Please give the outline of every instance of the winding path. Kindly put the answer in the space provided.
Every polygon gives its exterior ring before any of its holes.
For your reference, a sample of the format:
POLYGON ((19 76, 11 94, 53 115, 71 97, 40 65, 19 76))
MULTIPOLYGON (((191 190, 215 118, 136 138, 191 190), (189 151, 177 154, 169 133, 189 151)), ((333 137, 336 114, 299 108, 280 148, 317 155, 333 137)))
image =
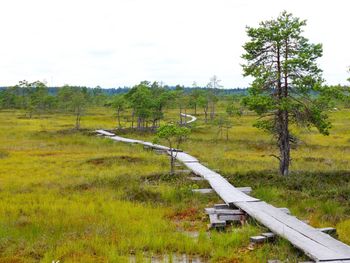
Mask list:
MULTIPOLYGON (((224 201, 227 205, 238 207, 249 215, 254 218, 273 232, 278 235, 290 241, 293 245, 301 250, 308 256, 316 262, 350 263, 350 246, 343 243, 301 221, 294 217, 267 203, 244 193, 232 185, 224 178, 219 174, 202 165, 196 158, 184 152, 178 152, 176 159, 181 162, 195 174, 202 177, 207 180, 213 189, 224 201)), ((123 142, 141 144, 156 149, 166 151, 170 155, 170 148, 168 147, 139 140, 124 138, 103 130, 96 130, 97 133, 108 137, 113 140, 123 142)), ((192 118, 186 123, 194 122, 197 118, 183 113, 183 116, 192 118)))

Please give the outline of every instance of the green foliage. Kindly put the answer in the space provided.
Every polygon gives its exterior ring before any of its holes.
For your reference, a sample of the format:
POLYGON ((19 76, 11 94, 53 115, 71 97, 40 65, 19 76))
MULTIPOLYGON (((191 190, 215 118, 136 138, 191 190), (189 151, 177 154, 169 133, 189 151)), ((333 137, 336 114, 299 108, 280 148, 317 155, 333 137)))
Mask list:
POLYGON ((80 127, 80 123, 81 117, 83 114, 87 105, 88 105, 88 96, 86 90, 86 88, 82 87, 70 86, 66 85, 60 89, 58 93, 58 97, 60 108, 64 111, 69 112, 75 115, 76 119, 75 129, 79 129, 80 127))
POLYGON ((49 95, 48 90, 44 82, 36 81, 31 83, 25 80, 21 81, 17 85, 5 89, 0 92, 0 108, 11 108, 24 109, 28 117, 31 118, 35 114, 41 114, 52 111, 57 105, 57 101, 55 97, 49 95))
POLYGON ((245 76, 252 76, 254 79, 248 97, 244 99, 245 106, 263 116, 281 110, 288 110, 290 120, 296 123, 303 122, 314 125, 319 128, 321 132, 326 133, 329 127, 327 120, 323 118, 325 115, 321 113, 328 109, 324 95, 328 98, 330 94, 326 95, 327 90, 320 88, 322 80, 320 75, 321 71, 317 66, 316 59, 322 55, 322 46, 319 44, 309 44, 307 39, 301 36, 302 31, 302 27, 306 25, 306 21, 293 17, 290 13, 283 12, 276 20, 266 21, 261 23, 259 28, 247 28, 247 33, 251 40, 244 45, 246 53, 242 57, 247 60, 247 64, 243 66, 245 76), (266 56, 270 53, 273 54, 279 53, 280 64, 274 67, 270 67, 277 64, 273 56, 266 56), (320 94, 320 96, 311 96, 315 94, 320 94), (282 88, 279 90, 278 84, 282 88))
POLYGON ((250 39, 244 46, 245 52, 242 57, 248 62, 243 66, 244 76, 250 76, 254 78, 249 92, 249 96, 243 99, 243 103, 251 110, 255 111, 261 118, 255 126, 271 132, 275 137, 280 150, 280 170, 282 174, 288 174, 288 170, 290 158, 290 148, 289 144, 292 139, 289 133, 291 123, 307 127, 316 127, 321 134, 328 135, 331 124, 326 113, 331 107, 331 103, 334 93, 326 88, 322 87, 321 71, 318 67, 316 61, 322 54, 322 44, 311 44, 302 34, 306 21, 298 19, 285 11, 277 19, 261 22, 258 28, 247 27, 247 33, 250 39))
POLYGON ((137 117, 137 128, 142 129, 146 127, 149 120, 152 124, 153 129, 160 124, 160 121, 163 117, 163 111, 171 97, 170 92, 166 90, 156 82, 152 83, 144 81, 139 84, 133 87, 126 95, 126 99, 128 99, 133 110, 133 114, 137 117))
POLYGON ((161 139, 166 140, 170 149, 170 173, 174 175, 175 163, 175 159, 177 155, 177 151, 175 150, 179 149, 180 145, 185 141, 190 133, 190 129, 186 127, 184 127, 172 124, 166 124, 157 129, 156 140, 161 139))
POLYGON ((172 124, 162 125, 157 131, 156 135, 159 139, 163 139, 167 141, 169 145, 170 148, 178 148, 182 142, 184 142, 190 133, 190 129, 186 127, 183 127, 172 124))

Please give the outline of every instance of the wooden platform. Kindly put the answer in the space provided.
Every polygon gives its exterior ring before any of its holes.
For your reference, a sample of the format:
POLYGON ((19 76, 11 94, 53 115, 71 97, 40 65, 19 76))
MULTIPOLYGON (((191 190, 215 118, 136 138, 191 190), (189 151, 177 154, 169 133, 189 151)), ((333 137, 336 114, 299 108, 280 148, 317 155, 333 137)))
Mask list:
MULTIPOLYGON (((250 196, 244 193, 232 185, 224 178, 219 174, 211 170, 199 163, 198 159, 184 152, 178 152, 176 159, 181 162, 196 175, 201 177, 208 181, 213 190, 221 197, 228 206, 234 206, 239 208, 268 228, 272 232, 290 241, 293 245, 301 250, 313 260, 317 262, 350 263, 350 246, 343 243, 297 219, 297 218, 288 214, 284 211, 258 199, 250 196)), ((116 141, 131 143, 136 143, 148 146, 157 149, 170 151, 168 147, 138 140, 124 138, 102 130, 98 130, 97 133, 107 136, 116 141)), ((222 223, 220 219, 216 218, 218 224, 222 223)))

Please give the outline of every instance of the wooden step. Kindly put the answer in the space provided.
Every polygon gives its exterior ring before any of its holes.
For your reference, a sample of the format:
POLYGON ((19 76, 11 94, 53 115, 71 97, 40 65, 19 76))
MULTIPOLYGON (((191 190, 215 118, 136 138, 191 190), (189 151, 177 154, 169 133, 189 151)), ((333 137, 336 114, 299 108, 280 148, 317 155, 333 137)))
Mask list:
POLYGON ((218 215, 218 219, 221 220, 228 222, 233 222, 237 221, 237 222, 241 221, 241 219, 243 215, 239 215, 227 214, 220 214, 222 215, 218 215))
POLYGON ((254 236, 250 237, 250 242, 255 244, 259 244, 264 243, 267 241, 267 237, 260 235, 256 236, 254 236))
POLYGON ((213 193, 214 192, 213 189, 209 188, 204 188, 206 189, 192 189, 192 192, 198 193, 205 194, 213 193))
POLYGON ((264 232, 266 233, 262 233, 261 235, 266 237, 267 239, 267 241, 273 241, 275 239, 276 235, 274 233, 270 232, 264 232))
POLYGON ((222 220, 219 219, 217 215, 218 214, 210 214, 209 217, 210 223, 210 227, 213 228, 224 228, 226 225, 226 221, 222 220))
POLYGON ((188 177, 189 180, 196 181, 201 181, 206 180, 204 178, 195 176, 193 177, 188 177))
POLYGON ((275 238, 275 234, 271 232, 267 232, 265 233, 260 234, 262 235, 254 236, 250 237, 250 242, 256 244, 262 243, 269 242, 273 241, 275 238))
POLYGON ((214 204, 214 208, 217 209, 229 209, 229 206, 226 204, 214 204))

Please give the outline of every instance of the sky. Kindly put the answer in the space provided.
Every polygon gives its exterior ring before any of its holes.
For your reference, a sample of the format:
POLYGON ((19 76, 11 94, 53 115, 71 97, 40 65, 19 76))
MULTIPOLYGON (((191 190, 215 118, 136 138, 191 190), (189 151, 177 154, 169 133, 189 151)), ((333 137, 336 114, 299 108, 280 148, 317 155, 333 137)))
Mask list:
POLYGON ((324 70, 324 78, 328 84, 345 84, 350 74, 346 71, 350 65, 349 0, 203 0, 38 0, 0 0, 0 86, 14 85, 21 80, 36 81, 46 81, 49 86, 60 86, 65 84, 107 88, 123 86, 132 86, 144 80, 158 81, 168 85, 180 85, 191 86, 194 81, 201 86, 205 86, 214 74, 219 78, 224 88, 248 87, 251 79, 242 77, 242 46, 248 39, 245 31, 247 26, 258 26, 259 22, 277 17, 284 9, 307 21, 304 34, 313 43, 323 43, 324 55, 319 61, 319 66, 324 70))

